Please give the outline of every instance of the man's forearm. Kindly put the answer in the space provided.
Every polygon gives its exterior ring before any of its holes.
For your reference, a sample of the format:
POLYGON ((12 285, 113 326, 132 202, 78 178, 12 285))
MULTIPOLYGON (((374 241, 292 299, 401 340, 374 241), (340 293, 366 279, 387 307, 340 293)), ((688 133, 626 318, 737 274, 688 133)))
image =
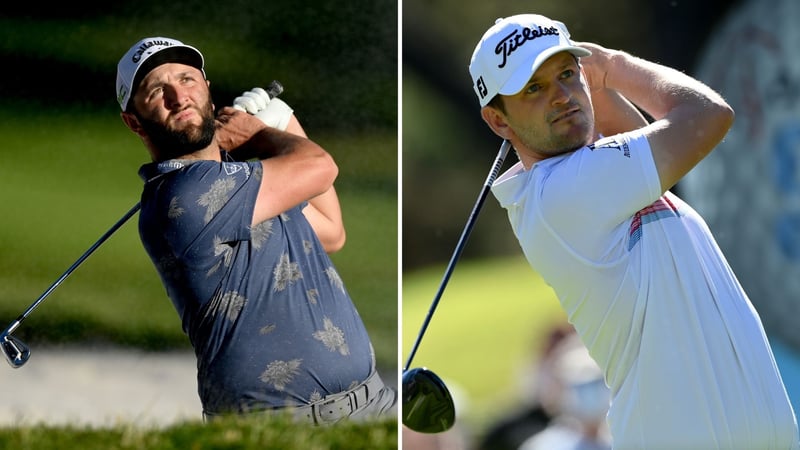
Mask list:
POLYGON ((265 128, 252 136, 246 144, 239 147, 234 151, 230 153, 233 158, 238 161, 244 161, 254 159, 266 159, 281 155, 291 151, 302 141, 307 139, 289 133, 269 128, 265 128))
POLYGON ((334 253, 342 248, 346 239, 346 233, 342 218, 340 206, 337 194, 333 186, 329 190, 309 200, 308 206, 302 210, 304 214, 311 225, 327 253, 334 253))
POLYGON ((226 126, 223 138, 218 132, 218 138, 221 146, 226 149, 233 158, 238 161, 245 161, 255 159, 266 159, 286 153, 303 140, 308 138, 296 118, 292 114, 285 132, 268 126, 252 115, 245 113, 236 113, 240 116, 238 121, 239 127, 226 126))
POLYGON ((608 136, 637 129, 647 125, 647 121, 637 108, 629 101, 618 92, 607 88, 601 88, 591 92, 594 110, 596 131, 603 136, 608 136))
POLYGON ((670 189, 715 147, 725 135, 733 122, 734 112, 720 95, 704 84, 674 69, 641 59, 621 51, 611 50, 592 44, 581 44, 592 51, 592 55, 583 59, 582 64, 592 89, 605 88, 617 91, 652 117, 654 122, 645 127, 645 135, 650 146, 663 191, 670 189))
POLYGON ((707 86, 680 71, 645 60, 620 51, 609 51, 606 61, 604 83, 605 87, 619 92, 655 119, 662 119, 671 111, 680 106, 688 106, 703 109, 712 108, 717 105, 727 107, 725 101, 715 92, 707 86))

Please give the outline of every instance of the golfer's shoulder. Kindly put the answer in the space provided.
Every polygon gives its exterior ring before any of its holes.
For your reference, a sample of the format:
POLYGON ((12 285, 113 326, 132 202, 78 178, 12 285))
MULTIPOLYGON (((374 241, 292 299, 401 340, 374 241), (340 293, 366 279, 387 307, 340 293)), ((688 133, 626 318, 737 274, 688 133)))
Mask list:
POLYGON ((195 161, 185 162, 181 168, 172 172, 172 182, 176 184, 196 184, 233 183, 237 180, 243 180, 249 178, 253 173, 260 172, 260 165, 249 162, 232 161, 196 160, 195 161))

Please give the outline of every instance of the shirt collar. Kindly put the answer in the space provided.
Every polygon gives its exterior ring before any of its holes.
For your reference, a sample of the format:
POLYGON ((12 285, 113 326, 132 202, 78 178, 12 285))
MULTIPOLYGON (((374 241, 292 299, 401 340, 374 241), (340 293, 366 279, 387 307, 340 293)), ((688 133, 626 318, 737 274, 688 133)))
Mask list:
MULTIPOLYGON (((172 159, 164 161, 147 163, 141 166, 138 172, 139 176, 145 181, 148 182, 160 176, 164 175, 173 171, 181 169, 189 165, 204 160, 196 159, 172 159)), ((225 151, 221 151, 221 158, 223 162, 234 162, 233 158, 225 151)))

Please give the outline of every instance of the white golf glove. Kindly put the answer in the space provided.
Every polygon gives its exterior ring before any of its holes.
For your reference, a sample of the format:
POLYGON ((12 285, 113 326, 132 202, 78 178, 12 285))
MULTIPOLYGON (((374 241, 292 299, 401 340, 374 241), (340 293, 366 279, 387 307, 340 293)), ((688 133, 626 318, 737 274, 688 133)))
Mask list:
POLYGON ((270 98, 267 92, 260 87, 256 87, 235 98, 232 107, 256 116, 263 122, 269 126, 275 128, 285 131, 294 110, 279 98, 270 98))

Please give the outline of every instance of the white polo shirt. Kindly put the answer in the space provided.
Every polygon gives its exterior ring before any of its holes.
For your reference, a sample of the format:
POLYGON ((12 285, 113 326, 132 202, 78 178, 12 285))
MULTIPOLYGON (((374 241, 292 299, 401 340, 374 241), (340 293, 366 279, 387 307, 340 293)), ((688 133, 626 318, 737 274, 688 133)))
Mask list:
POLYGON ((701 217, 688 205, 670 192, 662 195, 658 175, 647 139, 637 131, 607 138, 568 154, 543 160, 526 172, 519 162, 500 177, 491 190, 508 214, 509 220, 529 263, 553 289, 591 355, 603 370, 613 396, 608 418, 615 449, 790 449, 799 447, 796 420, 759 317, 701 217))

